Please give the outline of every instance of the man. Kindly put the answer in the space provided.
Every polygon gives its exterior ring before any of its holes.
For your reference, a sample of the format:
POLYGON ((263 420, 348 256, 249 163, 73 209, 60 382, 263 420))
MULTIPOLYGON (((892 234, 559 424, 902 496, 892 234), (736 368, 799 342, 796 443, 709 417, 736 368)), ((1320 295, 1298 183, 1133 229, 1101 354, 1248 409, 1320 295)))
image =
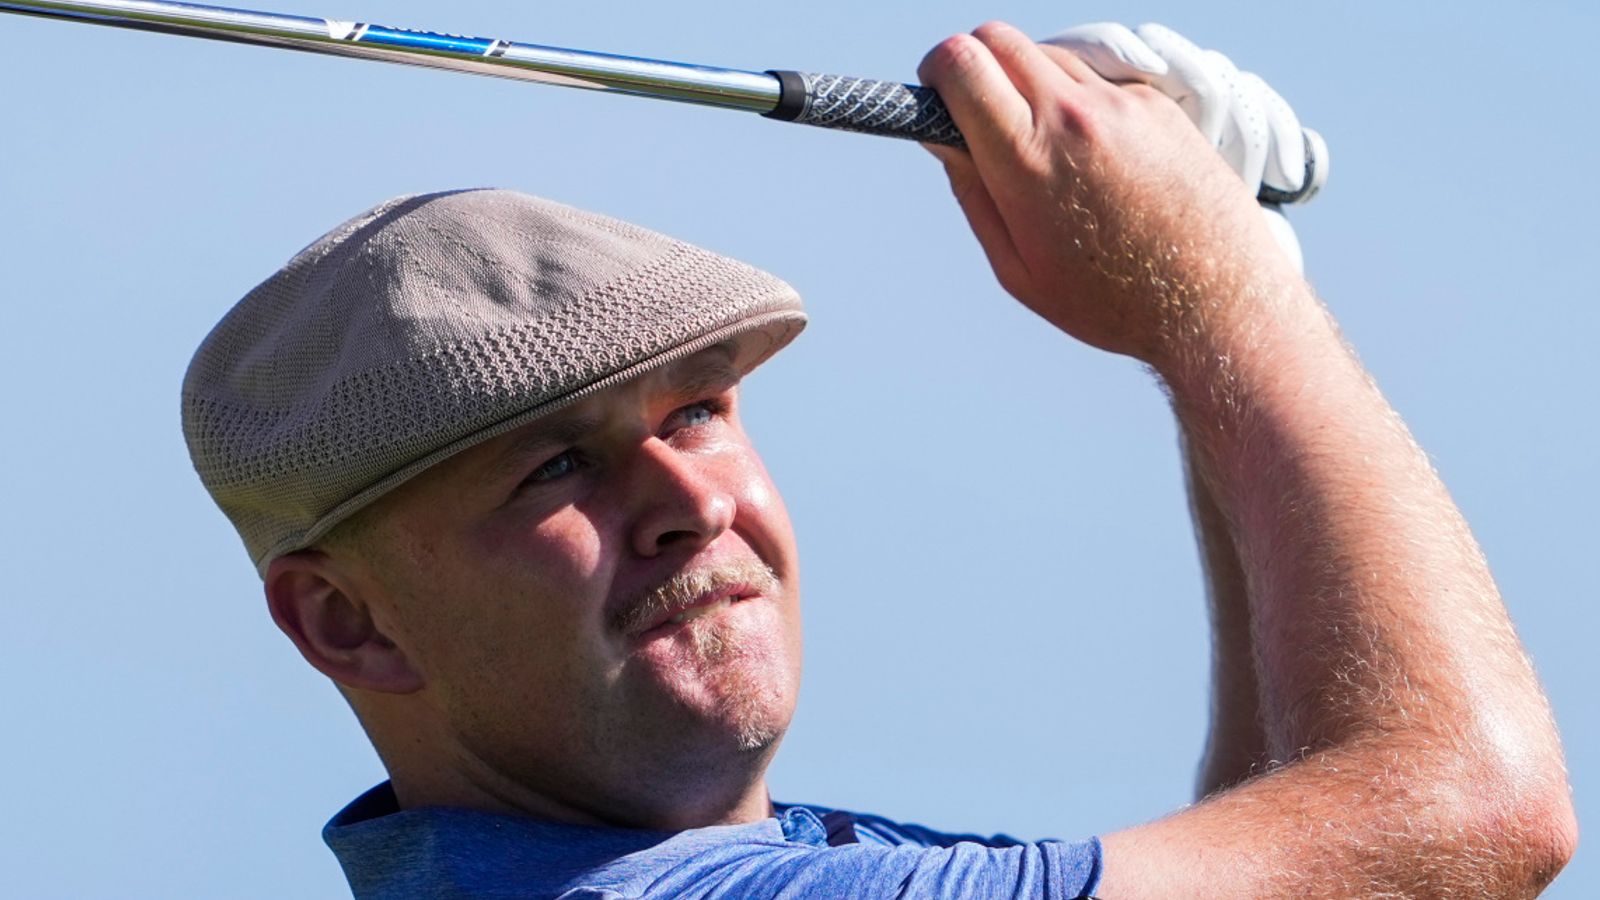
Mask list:
MULTIPOLYGON (((1571 855, 1576 833, 1559 743, 1545 703, 1465 524, 1399 421, 1355 362, 1244 184, 1213 149, 1214 116, 1195 128, 1173 100, 1148 84, 1117 85, 1097 74, 1122 66, 1151 84, 1204 58, 1166 31, 1113 32, 1044 47, 997 23, 939 44, 922 65, 968 139, 969 151, 935 150, 1002 286, 1053 325, 1088 344, 1141 359, 1161 377, 1184 431, 1194 506, 1212 587, 1219 692, 1202 802, 1159 822, 1074 844, 946 835, 876 817, 771 803, 763 776, 794 710, 799 671, 798 569, 784 508, 740 426, 737 380, 788 342, 804 322, 792 290, 761 272, 621 223, 505 192, 466 192, 395 200, 333 231, 241 301, 199 350, 185 385, 185 426, 197 468, 260 566, 273 619, 353 706, 392 778, 339 813, 325 831, 359 896, 1025 896, 1029 897, 1526 896, 1539 892, 1571 855)), ((1251 144, 1235 163, 1259 181, 1272 149, 1251 144)), ((1218 84, 1247 78, 1215 67, 1218 84)))

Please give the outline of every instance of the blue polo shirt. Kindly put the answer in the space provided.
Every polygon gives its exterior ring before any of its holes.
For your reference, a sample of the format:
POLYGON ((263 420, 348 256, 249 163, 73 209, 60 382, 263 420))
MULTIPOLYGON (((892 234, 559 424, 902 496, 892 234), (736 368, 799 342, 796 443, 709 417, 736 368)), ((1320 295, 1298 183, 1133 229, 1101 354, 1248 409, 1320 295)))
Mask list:
POLYGON ((561 898, 565 900, 620 900, 624 898, 1040 898, 1087 898, 1100 880, 1101 850, 1098 838, 1072 844, 1053 840, 1026 843, 1007 837, 946 834, 877 817, 803 805, 776 805, 776 816, 753 824, 661 832, 562 824, 524 817, 446 808, 399 809, 387 781, 359 797, 329 821, 322 835, 341 863, 357 900, 432 898, 561 898))

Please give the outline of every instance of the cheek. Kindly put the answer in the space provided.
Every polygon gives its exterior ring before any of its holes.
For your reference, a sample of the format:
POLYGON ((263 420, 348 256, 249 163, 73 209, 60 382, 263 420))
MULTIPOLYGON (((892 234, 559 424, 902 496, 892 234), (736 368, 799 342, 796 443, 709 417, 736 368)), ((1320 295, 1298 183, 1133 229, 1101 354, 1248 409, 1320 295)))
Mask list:
POLYGON ((752 451, 741 455, 736 463, 738 469, 736 499, 739 512, 736 525, 757 552, 787 584, 797 577, 795 539, 786 508, 780 495, 760 459, 752 451))
POLYGON ((579 513, 563 510, 536 523, 514 521, 510 516, 491 522, 469 536, 459 557, 435 569, 435 576, 450 573, 431 600, 437 618, 432 649, 438 678, 453 684, 456 692, 483 691, 522 703, 542 694, 559 691, 574 677, 571 670, 593 641, 601 617, 609 579, 600 538, 594 525, 579 513))
POLYGON ((741 461, 742 473, 736 498, 739 510, 735 529, 761 560, 773 569, 785 589, 777 610, 784 624, 784 646, 791 670, 792 682, 798 683, 802 641, 802 625, 800 611, 800 581, 797 546, 785 505, 759 457, 750 451, 741 461))
POLYGON ((566 508, 535 522, 510 520, 483 534, 477 554, 484 571, 502 586, 502 593, 518 598, 516 614, 544 621, 543 632, 570 639, 575 631, 583 629, 603 605, 609 579, 607 544, 597 523, 576 509, 566 508))

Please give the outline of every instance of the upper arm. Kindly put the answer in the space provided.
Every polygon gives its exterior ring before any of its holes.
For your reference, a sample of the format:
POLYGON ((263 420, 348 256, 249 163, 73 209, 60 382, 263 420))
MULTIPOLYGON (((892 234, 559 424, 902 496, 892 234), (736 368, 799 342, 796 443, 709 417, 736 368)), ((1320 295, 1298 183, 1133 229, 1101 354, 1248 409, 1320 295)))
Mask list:
POLYGON ((1544 810, 1498 789, 1488 773, 1465 771, 1429 749, 1388 740, 1353 748, 1317 752, 1157 821, 1103 837, 1103 876, 1096 895, 1104 900, 1198 896, 1257 900, 1381 896, 1466 896, 1533 897, 1554 877, 1569 854, 1552 847, 1544 810))
MULTIPOLYGON (((1341 811, 1326 808, 1312 796, 1317 790, 1301 783, 1298 764, 1228 790, 1161 819, 1102 837, 1104 870, 1097 896, 1105 900, 1191 896, 1251 898, 1363 896, 1369 893, 1350 882, 1351 872, 1335 866, 1340 840, 1356 838, 1375 810, 1363 808, 1352 793, 1341 811), (1319 874, 1320 878, 1304 879, 1302 873, 1319 874)), ((1376 844, 1365 846, 1367 852, 1380 849, 1376 844)))
POLYGON ((1104 867, 1096 897, 1106 900, 1132 900, 1184 896, 1203 896, 1218 897, 1243 896, 1245 892, 1235 890, 1239 882, 1206 885, 1202 890, 1198 884, 1209 880, 1205 872, 1207 859, 1221 855, 1206 852, 1203 842, 1190 840, 1182 820, 1186 814, 1180 813, 1166 820, 1113 833, 1102 838, 1104 867))

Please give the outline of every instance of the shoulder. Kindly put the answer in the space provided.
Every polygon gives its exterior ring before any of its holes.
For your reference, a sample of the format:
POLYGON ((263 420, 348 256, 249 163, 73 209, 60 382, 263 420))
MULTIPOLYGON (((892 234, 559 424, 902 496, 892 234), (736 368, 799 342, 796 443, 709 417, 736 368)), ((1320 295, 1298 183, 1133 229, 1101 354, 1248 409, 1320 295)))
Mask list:
POLYGON ((1101 869, 1101 846, 1097 837, 1073 843, 1058 840, 1024 841, 1005 834, 988 835, 943 831, 878 815, 807 804, 777 806, 780 817, 789 818, 803 810, 826 828, 829 846, 824 851, 795 861, 792 866, 834 879, 831 884, 817 884, 817 888, 850 886, 852 896, 934 897, 995 896, 1084 898, 1098 886, 1101 869), (855 879, 866 871, 883 882, 870 884, 855 879))
POLYGON ((969 843, 994 848, 1023 846, 1028 843, 1006 834, 985 835, 976 833, 946 832, 918 824, 899 822, 880 815, 838 809, 812 804, 774 804, 781 814, 790 810, 807 810, 826 823, 850 823, 859 842, 884 846, 906 846, 940 848, 948 848, 961 843, 969 843))

